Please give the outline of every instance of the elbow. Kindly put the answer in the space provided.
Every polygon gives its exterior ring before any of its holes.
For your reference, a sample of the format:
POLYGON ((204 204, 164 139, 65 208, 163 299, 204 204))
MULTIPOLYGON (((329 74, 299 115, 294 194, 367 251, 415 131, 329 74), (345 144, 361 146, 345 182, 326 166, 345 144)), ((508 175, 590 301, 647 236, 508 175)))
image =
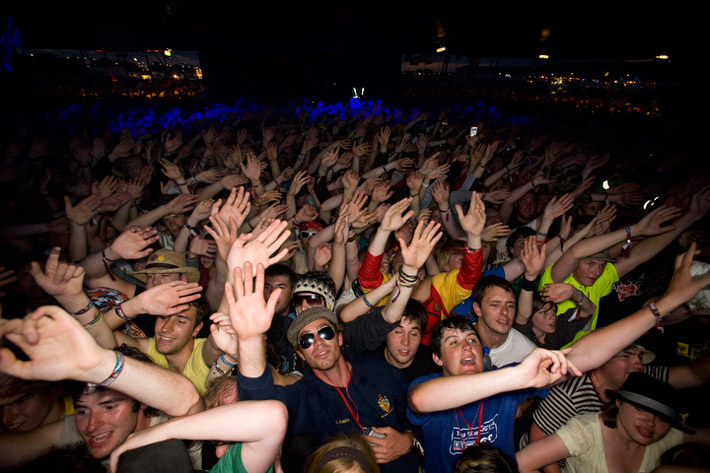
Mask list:
POLYGON ((264 418, 268 425, 270 425, 273 435, 278 436, 281 440, 285 437, 288 425, 288 411, 286 406, 282 402, 273 400, 274 401, 263 401, 266 405, 264 411, 264 418))
POLYGON ((426 398, 420 392, 421 390, 416 387, 409 392, 408 397, 408 404, 410 408, 414 413, 419 414, 424 414, 429 413, 425 406, 426 398))

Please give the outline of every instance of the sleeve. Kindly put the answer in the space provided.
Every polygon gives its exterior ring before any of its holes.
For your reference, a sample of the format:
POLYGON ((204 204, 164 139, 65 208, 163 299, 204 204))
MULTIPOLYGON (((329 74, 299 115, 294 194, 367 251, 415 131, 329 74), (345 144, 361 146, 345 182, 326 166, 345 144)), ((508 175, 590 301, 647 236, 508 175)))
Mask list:
POLYGON ((343 335, 346 342, 355 352, 359 354, 366 351, 371 351, 375 349, 385 342, 388 333, 393 330, 396 326, 385 321, 382 315, 383 307, 377 307, 364 315, 359 317, 348 323, 344 324, 344 331, 343 335))
POLYGON ((476 283, 480 280, 482 271, 482 251, 479 249, 475 251, 466 250, 464 254, 464 260, 457 277, 457 283, 466 290, 472 290, 476 283))
POLYGON ((538 286, 538 290, 542 290, 546 284, 551 284, 553 281, 551 275, 551 273, 553 265, 549 265, 545 270, 541 276, 540 279, 538 286))
MULTIPOLYGON (((571 457, 578 457, 590 451, 593 445, 593 435, 591 431, 595 426, 595 422, 582 422, 587 416, 580 418, 572 418, 566 425, 559 429, 556 433, 565 445, 569 452, 571 457)), ((597 414, 591 414, 593 417, 597 414)))
POLYGON ((267 365, 262 375, 257 378, 248 378, 239 373, 237 377, 237 385, 239 396, 239 400, 274 400, 278 399, 277 392, 273 382, 271 370, 267 365))
POLYGON ((358 277, 359 283, 364 292, 368 292, 383 283, 384 276, 379 269, 383 258, 384 252, 382 255, 374 256, 368 250, 366 253, 358 273, 358 277))
MULTIPOLYGON (((407 405, 406 412, 407 418, 412 425, 419 426, 424 425, 430 418, 432 414, 418 414, 410 409, 409 405, 407 405)), ((431 375, 428 375, 417 378, 411 382, 407 391, 407 398, 409 391, 414 387, 436 376, 431 375)))
POLYGON ((605 296, 611 293, 612 289, 612 285, 619 280, 618 272, 615 267, 612 263, 607 263, 601 276, 595 282, 594 286, 598 293, 600 298, 605 296))
POLYGON ((668 384, 669 374, 669 369, 667 366, 653 365, 645 365, 644 368, 644 373, 668 384))
POLYGON ((560 388, 559 386, 551 388, 548 396, 543 399, 533 414, 533 420, 543 432, 548 435, 552 434, 565 424, 570 419, 578 414, 574 406, 573 401, 567 392, 560 388))

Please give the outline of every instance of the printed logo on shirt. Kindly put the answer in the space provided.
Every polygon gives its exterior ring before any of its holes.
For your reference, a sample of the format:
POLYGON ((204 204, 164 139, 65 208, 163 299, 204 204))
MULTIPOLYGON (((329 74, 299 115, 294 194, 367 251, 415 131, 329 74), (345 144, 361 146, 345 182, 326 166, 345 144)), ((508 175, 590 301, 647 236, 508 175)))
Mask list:
MULTIPOLYGON (((460 455, 464 450, 470 446, 475 446, 478 433, 478 425, 474 425, 470 431, 467 427, 462 428, 458 427, 454 427, 451 435, 451 439, 449 451, 450 455, 460 455)), ((492 444, 497 440, 498 434, 496 420, 499 414, 495 414, 494 418, 481 425, 480 430, 481 438, 479 444, 492 444)))
POLYGON ((644 276, 643 274, 637 282, 630 282, 626 283, 619 280, 615 282, 612 286, 612 288, 617 294, 619 301, 622 302, 628 297, 640 296, 642 292, 641 290, 641 286, 644 280, 644 276))
POLYGON ((348 418, 343 418, 345 419, 336 420, 336 424, 340 424, 339 425, 350 423, 350 419, 348 418))
POLYGON ((387 396, 384 396, 380 394, 378 400, 378 404, 381 409, 386 413, 380 417, 382 418, 385 417, 390 414, 392 410, 391 403, 387 396))

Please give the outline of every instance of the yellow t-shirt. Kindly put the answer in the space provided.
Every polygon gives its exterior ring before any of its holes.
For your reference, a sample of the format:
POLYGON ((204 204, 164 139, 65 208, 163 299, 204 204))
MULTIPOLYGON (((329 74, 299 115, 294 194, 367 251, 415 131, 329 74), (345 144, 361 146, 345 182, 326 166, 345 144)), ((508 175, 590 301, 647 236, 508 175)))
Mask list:
MULTIPOLYGON (((602 273, 592 286, 584 286, 575 280, 573 274, 567 277, 563 282, 571 285, 583 292, 591 302, 595 304, 595 310, 590 319, 589 325, 590 329, 577 332, 573 340, 562 348, 566 348, 596 328, 599 308, 599 302, 601 298, 609 294, 612 290, 612 286, 619 278, 617 271, 612 263, 607 262, 602 273)), ((564 313, 571 308, 576 307, 576 303, 571 300, 567 300, 557 304, 557 315, 564 313)), ((554 283, 551 276, 552 264, 545 271, 541 277, 538 289, 542 289, 545 284, 554 283)))
MULTIPOLYGON (((202 347, 207 339, 205 338, 194 339, 194 347, 191 355, 184 369, 182 374, 193 382, 201 396, 205 394, 206 388, 205 384, 210 368, 205 362, 202 357, 202 347)), ((146 354, 149 356, 154 363, 165 368, 169 368, 168 360, 165 355, 157 351, 155 338, 151 337, 149 340, 149 346, 146 354)))

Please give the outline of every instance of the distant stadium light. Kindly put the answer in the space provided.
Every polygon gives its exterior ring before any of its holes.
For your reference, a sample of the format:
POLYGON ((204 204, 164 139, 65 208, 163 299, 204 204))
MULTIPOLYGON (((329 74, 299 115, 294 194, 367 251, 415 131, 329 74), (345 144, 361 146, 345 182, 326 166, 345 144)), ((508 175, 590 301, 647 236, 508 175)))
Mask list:
POLYGON ((446 49, 446 47, 444 46, 437 48, 436 51, 438 53, 444 52, 446 49))
POLYGON ((171 57, 172 53, 172 50, 170 49, 166 49, 163 51, 165 56, 170 57, 171 57))
POLYGON ((549 59, 549 55, 545 54, 540 54, 539 57, 539 59, 549 59))
POLYGON ((669 59, 669 56, 667 55, 658 55, 657 54, 656 59, 667 60, 669 59))

